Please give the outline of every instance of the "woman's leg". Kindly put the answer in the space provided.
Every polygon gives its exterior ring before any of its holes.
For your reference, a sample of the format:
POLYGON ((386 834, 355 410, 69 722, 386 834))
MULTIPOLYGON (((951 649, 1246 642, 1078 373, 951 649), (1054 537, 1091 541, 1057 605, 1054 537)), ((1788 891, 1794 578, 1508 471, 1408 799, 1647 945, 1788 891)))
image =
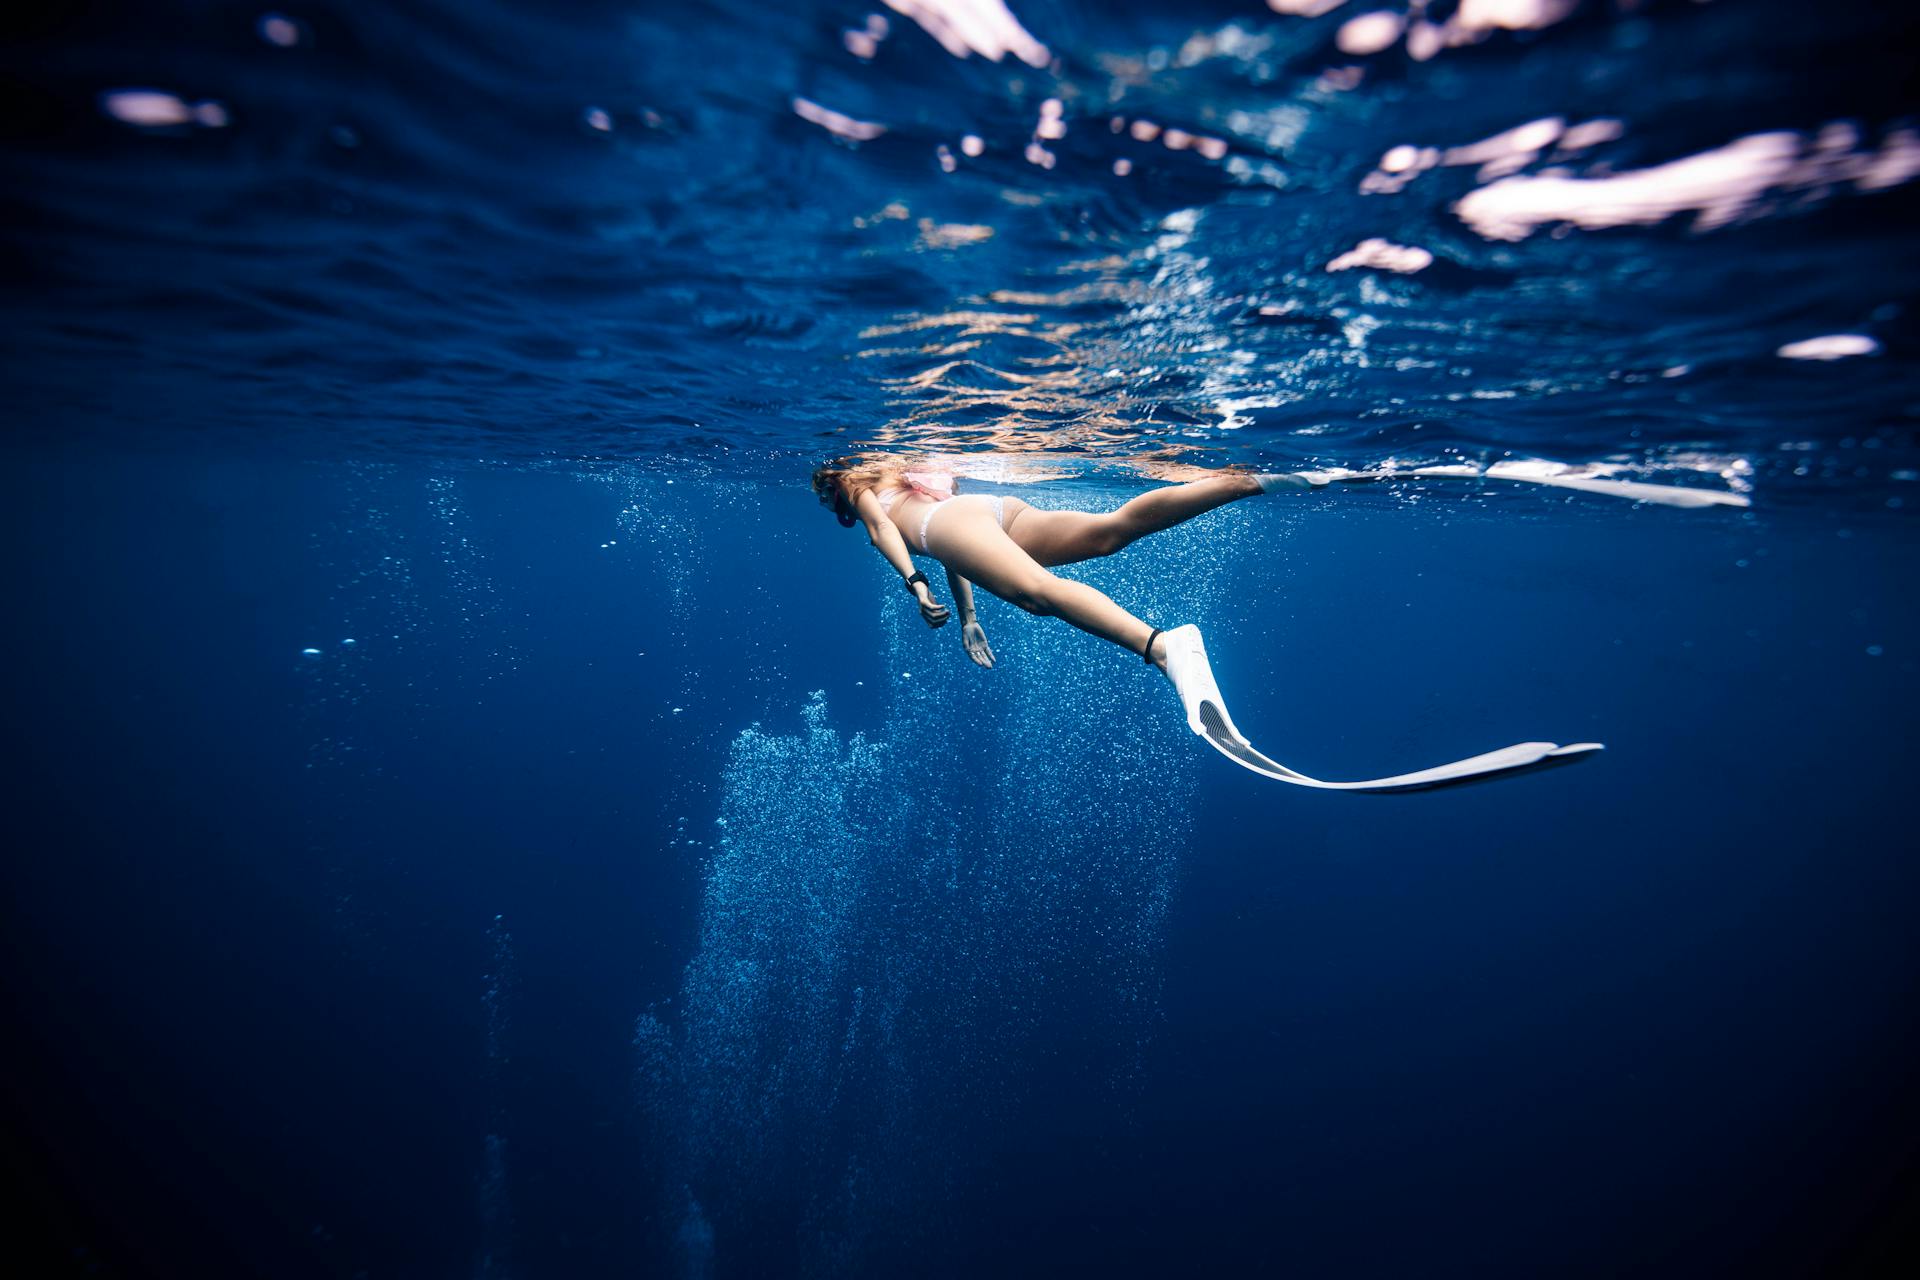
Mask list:
POLYGON ((1186 484, 1161 487, 1137 496, 1113 512, 1100 514, 1070 511, 1049 511, 1026 506, 1010 524, 1009 536, 1040 565, 1054 566, 1110 555, 1146 535, 1169 528, 1219 506, 1263 491, 1252 474, 1230 473, 1186 484))
MULTIPOLYGON (((1061 618, 1077 628, 1140 655, 1153 629, 1091 586, 1053 575, 1000 528, 991 510, 971 504, 956 505, 935 515, 929 534, 933 554, 949 569, 1023 610, 1036 615, 1061 618)), ((1154 664, 1159 665, 1163 655, 1161 645, 1155 644, 1154 664)), ((1020 514, 1023 521, 1038 513, 1030 510, 1020 514)))

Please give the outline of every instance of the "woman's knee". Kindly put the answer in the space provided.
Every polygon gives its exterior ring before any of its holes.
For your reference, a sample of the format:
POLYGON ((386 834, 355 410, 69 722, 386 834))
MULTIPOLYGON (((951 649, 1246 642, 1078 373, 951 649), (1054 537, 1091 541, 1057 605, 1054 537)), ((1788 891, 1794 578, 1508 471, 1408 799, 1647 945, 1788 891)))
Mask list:
POLYGON ((1037 616, 1054 616, 1058 611, 1056 590, 1059 580, 1053 575, 1042 572, 1034 576, 1024 577, 1010 586, 1004 595, 1007 602, 1024 611, 1037 616))
POLYGON ((1130 520, 1119 512, 1113 512, 1098 517, 1092 522, 1084 535, 1089 557, 1102 557, 1111 555, 1125 548, 1141 535, 1130 520))

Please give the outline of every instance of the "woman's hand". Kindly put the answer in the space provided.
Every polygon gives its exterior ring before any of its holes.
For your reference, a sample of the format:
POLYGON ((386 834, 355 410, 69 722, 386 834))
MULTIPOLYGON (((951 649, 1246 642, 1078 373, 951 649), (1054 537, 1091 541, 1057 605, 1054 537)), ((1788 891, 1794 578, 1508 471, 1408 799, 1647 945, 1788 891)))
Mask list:
POLYGON ((976 621, 969 620, 963 625, 962 640, 968 656, 977 664, 985 668, 992 668, 995 663, 995 658, 988 644, 983 627, 976 621))
POLYGON ((947 607, 936 602, 925 588, 921 587, 916 593, 918 599, 920 612, 929 627, 935 629, 944 625, 951 617, 950 611, 947 607))

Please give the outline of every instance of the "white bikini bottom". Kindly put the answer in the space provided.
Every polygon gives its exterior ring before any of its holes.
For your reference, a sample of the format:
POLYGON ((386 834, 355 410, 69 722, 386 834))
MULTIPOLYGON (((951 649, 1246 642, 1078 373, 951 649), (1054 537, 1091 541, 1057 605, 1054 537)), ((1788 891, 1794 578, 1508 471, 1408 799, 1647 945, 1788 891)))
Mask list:
POLYGON ((961 503, 989 504, 1000 527, 1004 530, 1006 522, 1003 495, 960 495, 942 502, 931 504, 923 516, 918 533, 923 552, 931 554, 928 539, 930 526, 936 515, 951 507, 961 503))

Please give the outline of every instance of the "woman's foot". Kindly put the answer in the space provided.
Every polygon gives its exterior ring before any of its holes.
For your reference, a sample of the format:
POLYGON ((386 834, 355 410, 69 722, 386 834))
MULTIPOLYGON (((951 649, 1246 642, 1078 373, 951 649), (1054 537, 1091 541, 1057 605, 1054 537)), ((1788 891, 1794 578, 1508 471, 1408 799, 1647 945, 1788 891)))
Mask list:
POLYGON ((1267 494, 1285 490, 1303 490, 1312 488, 1319 484, 1325 484, 1324 480, 1315 481, 1310 473, 1258 473, 1252 477, 1258 485, 1260 493, 1267 494))
POLYGON ((1319 488, 1335 482, 1362 482, 1390 478, 1386 471, 1365 472, 1336 467, 1291 473, 1260 473, 1253 476, 1263 494, 1286 490, 1294 491, 1319 488))
POLYGON ((1215 746, 1231 755, 1248 744, 1227 713, 1212 672, 1202 636, 1197 626, 1187 624, 1171 630, 1158 639, 1164 648, 1160 665, 1180 698, 1192 732, 1209 739, 1215 746))

